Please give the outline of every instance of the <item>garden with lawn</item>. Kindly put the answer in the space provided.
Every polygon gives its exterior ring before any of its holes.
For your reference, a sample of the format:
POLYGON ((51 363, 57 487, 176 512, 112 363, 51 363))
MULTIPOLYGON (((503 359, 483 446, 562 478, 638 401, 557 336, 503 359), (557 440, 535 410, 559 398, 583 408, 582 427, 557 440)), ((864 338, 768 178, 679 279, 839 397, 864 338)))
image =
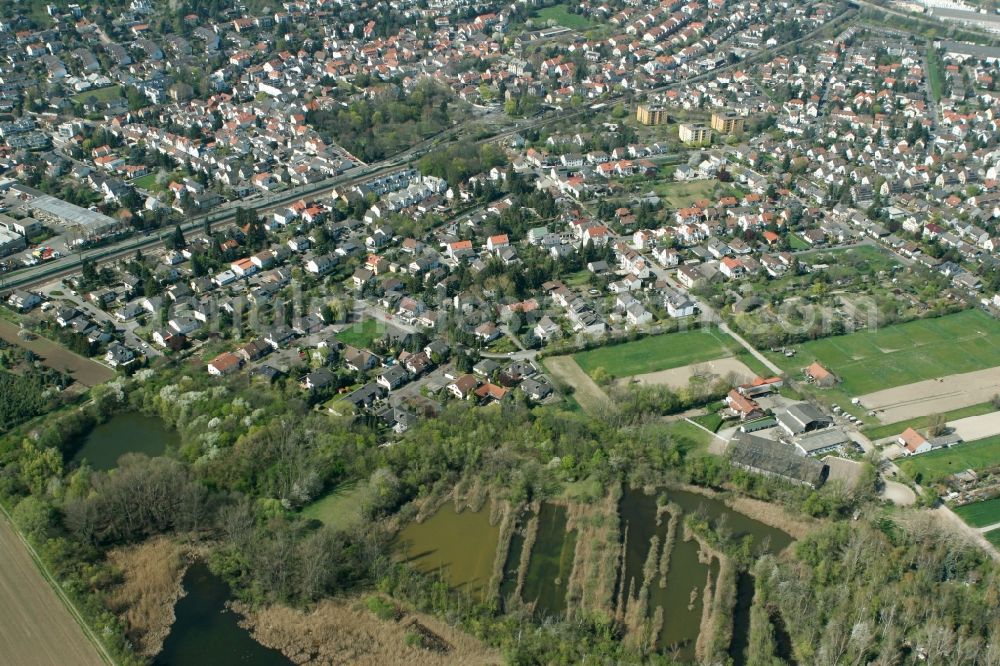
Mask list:
POLYGON ((373 319, 368 319, 361 322, 354 323, 349 325, 344 329, 336 334, 336 338, 341 342, 347 345, 358 348, 367 348, 371 346, 372 341, 382 336, 385 332, 385 325, 380 321, 373 319))
POLYGON ((84 91, 72 97, 73 101, 80 104, 86 103, 92 98, 97 102, 108 102, 123 97, 121 86, 114 85, 101 88, 97 88, 84 91))
POLYGON ((158 186, 156 181, 157 177, 157 173, 150 173, 133 180, 132 185, 137 188, 147 190, 159 190, 164 188, 158 186))
POLYGON ((980 470, 1000 464, 1000 435, 975 441, 958 444, 950 448, 942 449, 906 458, 898 461, 898 466, 917 482, 924 484, 937 482, 952 474, 968 469, 980 470))

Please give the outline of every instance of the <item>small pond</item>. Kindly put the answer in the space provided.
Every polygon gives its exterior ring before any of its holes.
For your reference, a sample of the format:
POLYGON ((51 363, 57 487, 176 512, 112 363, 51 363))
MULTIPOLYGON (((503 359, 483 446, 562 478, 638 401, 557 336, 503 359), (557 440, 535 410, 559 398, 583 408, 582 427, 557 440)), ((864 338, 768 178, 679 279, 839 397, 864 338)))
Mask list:
POLYGON ((481 598, 491 578, 499 540, 499 527, 489 523, 489 506, 484 506, 478 511, 457 511, 453 503, 448 503, 422 522, 412 522, 401 530, 396 540, 396 549, 405 560, 424 573, 440 572, 451 586, 481 598))
MULTIPOLYGON (((682 537, 683 514, 679 518, 666 578, 659 576, 648 584, 648 617, 653 617, 658 607, 662 609, 664 620, 656 643, 660 649, 673 651, 680 658, 690 660, 694 658, 694 647, 700 628, 704 590, 709 572, 714 583, 718 576, 718 564, 714 559, 711 566, 698 560, 699 546, 695 540, 684 541, 682 537)), ((619 505, 623 537, 627 535, 624 561, 625 571, 617 584, 625 587, 621 592, 635 601, 643 584, 643 567, 649 552, 651 537, 656 536, 661 550, 667 539, 669 515, 663 515, 660 524, 656 524, 657 500, 655 495, 648 495, 637 489, 627 489, 623 495, 619 505)), ((787 533, 752 519, 727 507, 723 501, 687 491, 670 490, 661 492, 685 514, 700 512, 715 525, 728 531, 735 537, 752 536, 755 551, 779 552, 793 541, 787 533)), ((751 580, 738 580, 739 597, 735 615, 733 644, 734 659, 739 663, 747 637, 749 605, 754 589, 751 580)))
POLYGON ((205 563, 197 562, 187 570, 183 583, 186 593, 175 605, 175 621, 160 653, 154 660, 155 666, 186 666, 196 664, 210 664, 214 666, 233 666, 249 664, 256 666, 286 666, 293 663, 280 652, 257 643, 246 630, 239 626, 239 616, 224 606, 230 597, 229 588, 223 580, 211 573, 205 563))
POLYGON ((573 567, 576 539, 576 531, 566 531, 567 518, 565 506, 543 503, 538 516, 538 529, 528 565, 522 596, 525 602, 535 602, 535 612, 542 616, 554 616, 562 614, 566 609, 566 596, 569 580, 573 567))
POLYGON ((120 457, 126 453, 142 453, 151 457, 162 456, 169 448, 176 447, 179 443, 179 434, 166 426, 161 419, 136 412, 124 412, 115 415, 104 423, 97 426, 83 437, 71 460, 72 464, 81 464, 85 459, 92 469, 106 471, 115 467, 120 457))

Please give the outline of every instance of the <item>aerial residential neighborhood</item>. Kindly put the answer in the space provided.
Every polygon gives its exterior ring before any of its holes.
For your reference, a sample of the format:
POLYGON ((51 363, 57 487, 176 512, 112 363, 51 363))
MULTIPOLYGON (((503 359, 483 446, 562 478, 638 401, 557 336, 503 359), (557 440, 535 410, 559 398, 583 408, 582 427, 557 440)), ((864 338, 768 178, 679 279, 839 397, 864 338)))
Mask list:
POLYGON ((52 621, 64 638, 42 644, 17 629, 0 646, 13 663, 189 663, 193 653, 210 663, 997 663, 1000 510, 1000 11, 987 0, 648 0, 359 2, 335 0, 171 2, 13 0, 0 9, 0 497, 12 565, 0 623, 19 627, 52 621), (220 616, 209 632, 193 631, 202 613, 220 616))

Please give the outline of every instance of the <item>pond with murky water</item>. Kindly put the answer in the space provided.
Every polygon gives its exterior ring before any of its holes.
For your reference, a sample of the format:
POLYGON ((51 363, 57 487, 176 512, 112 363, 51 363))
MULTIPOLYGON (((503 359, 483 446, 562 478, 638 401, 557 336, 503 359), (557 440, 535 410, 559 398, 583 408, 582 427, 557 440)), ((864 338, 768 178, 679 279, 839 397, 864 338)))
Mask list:
POLYGON ((179 443, 179 434, 168 426, 159 418, 132 411, 115 414, 107 421, 99 425, 82 437, 71 459, 72 464, 80 464, 85 460, 93 469, 105 471, 115 468, 120 457, 127 453, 140 453, 153 457, 164 455, 168 449, 175 448, 179 443))

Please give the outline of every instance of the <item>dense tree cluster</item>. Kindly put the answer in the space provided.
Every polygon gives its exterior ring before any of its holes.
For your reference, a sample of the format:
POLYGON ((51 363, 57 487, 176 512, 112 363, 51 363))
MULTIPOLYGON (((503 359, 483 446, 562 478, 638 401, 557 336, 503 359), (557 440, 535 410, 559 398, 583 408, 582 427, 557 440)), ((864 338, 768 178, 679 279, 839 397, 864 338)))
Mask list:
POLYGON ((64 387, 70 383, 69 379, 57 372, 36 370, 23 374, 17 374, 0 370, 0 433, 16 425, 43 413, 53 405, 58 404, 58 400, 48 389, 64 387))
POLYGON ((405 95, 397 88, 388 88, 371 98, 359 99, 346 108, 309 111, 307 120, 320 134, 342 146, 355 156, 367 162, 377 161, 397 153, 449 127, 451 118, 448 91, 430 82, 425 82, 416 86, 412 92, 405 95))
MULTIPOLYGON (((636 660, 612 621, 582 616, 540 625, 518 612, 500 613, 494 601, 479 603, 393 560, 386 517, 395 516, 413 499, 445 495, 459 483, 477 478, 514 503, 549 498, 561 493, 564 484, 590 478, 605 488, 626 482, 641 485, 677 482, 729 489, 827 519, 827 525, 799 543, 794 558, 760 558, 757 545, 730 537, 723 526, 695 517, 688 526, 756 574, 759 600, 751 610, 750 663, 775 663, 781 653, 805 663, 887 663, 919 644, 935 654, 959 654, 958 663, 988 663, 985 637, 997 628, 998 573, 977 551, 956 546, 923 524, 886 523, 872 503, 875 477, 869 473, 853 491, 833 482, 818 490, 791 485, 732 468, 720 457, 690 453, 697 448, 655 417, 663 412, 662 398, 633 396, 625 417, 594 419, 555 407, 533 407, 518 399, 488 410, 454 402, 437 418, 424 419, 393 445, 383 448, 373 424, 331 418, 311 411, 293 380, 263 391, 238 377, 221 382, 163 369, 154 376, 146 375, 123 393, 119 384, 97 388, 88 407, 67 409, 0 439, 0 498, 13 509, 15 519, 93 622, 116 627, 98 602, 110 576, 102 554, 110 547, 140 541, 154 534, 176 534, 212 543, 210 562, 246 601, 304 605, 331 594, 370 585, 418 608, 443 615, 502 650, 511 663, 578 663, 586 656, 628 662, 636 660), (117 410, 132 408, 157 415, 179 430, 182 444, 165 458, 125 455, 115 470, 105 473, 64 464, 80 434, 117 410), (361 508, 362 528, 336 529, 303 518, 298 510, 327 490, 348 481, 363 481, 371 489, 361 508)), ((115 649, 129 661, 124 642, 115 649)))

